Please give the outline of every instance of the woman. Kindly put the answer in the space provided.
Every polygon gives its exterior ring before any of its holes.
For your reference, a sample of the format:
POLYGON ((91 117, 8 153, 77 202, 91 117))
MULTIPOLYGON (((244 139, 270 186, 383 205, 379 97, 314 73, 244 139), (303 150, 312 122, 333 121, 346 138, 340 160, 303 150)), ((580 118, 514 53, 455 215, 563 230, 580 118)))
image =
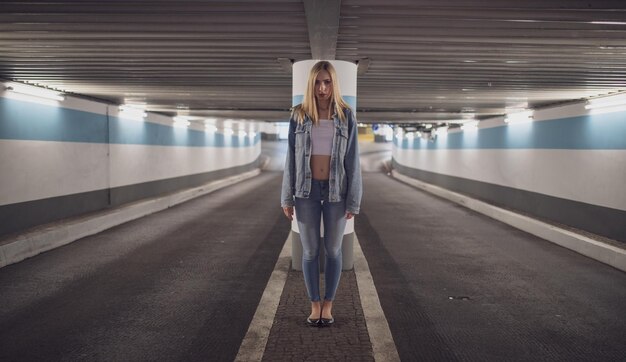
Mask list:
POLYGON ((307 320, 308 325, 331 325, 334 321, 332 314, 333 301, 342 271, 342 242, 346 222, 359 212, 362 190, 356 120, 353 112, 341 96, 335 70, 330 62, 320 61, 314 65, 310 72, 302 104, 295 106, 290 119, 287 156, 282 186, 281 205, 287 218, 293 221, 294 205, 303 248, 302 265, 307 292, 311 302, 311 313, 307 320), (326 253, 325 268, 325 292, 323 302, 320 295, 319 278, 320 220, 324 219, 324 241, 326 253))

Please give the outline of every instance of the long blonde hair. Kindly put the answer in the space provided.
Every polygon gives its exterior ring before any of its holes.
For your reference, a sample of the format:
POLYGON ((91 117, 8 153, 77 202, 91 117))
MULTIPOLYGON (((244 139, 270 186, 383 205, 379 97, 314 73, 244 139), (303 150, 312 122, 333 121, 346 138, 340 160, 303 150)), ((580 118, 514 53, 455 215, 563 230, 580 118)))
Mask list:
POLYGON ((318 61, 312 68, 309 74, 307 85, 302 103, 293 108, 293 115, 299 123, 303 123, 306 116, 312 119, 313 124, 317 124, 319 120, 319 115, 317 109, 317 100, 315 96, 315 82, 318 75, 322 70, 328 71, 332 82, 332 105, 334 108, 334 112, 337 114, 341 121, 345 122, 346 118, 344 113, 344 109, 350 109, 350 106, 345 102, 341 96, 339 84, 335 69, 331 63, 327 61, 318 61))

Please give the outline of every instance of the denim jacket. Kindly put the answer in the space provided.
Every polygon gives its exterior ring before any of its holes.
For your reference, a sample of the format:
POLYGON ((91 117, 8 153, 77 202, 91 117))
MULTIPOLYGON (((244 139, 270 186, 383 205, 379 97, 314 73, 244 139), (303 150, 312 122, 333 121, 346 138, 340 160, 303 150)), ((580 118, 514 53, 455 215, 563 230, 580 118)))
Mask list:
MULTIPOLYGON (((342 122, 335 113, 333 117, 335 129, 331 152, 329 182, 329 202, 337 202, 345 200, 346 204, 346 211, 355 214, 359 213, 362 191, 362 183, 359 156, 356 119, 351 109, 345 109, 346 122, 342 122)), ((302 124, 298 123, 293 113, 289 123, 288 146, 286 161, 282 184, 281 201, 281 207, 294 206, 294 197, 308 198, 311 188, 312 171, 310 166, 311 150, 311 136, 312 120, 307 116, 302 124)))

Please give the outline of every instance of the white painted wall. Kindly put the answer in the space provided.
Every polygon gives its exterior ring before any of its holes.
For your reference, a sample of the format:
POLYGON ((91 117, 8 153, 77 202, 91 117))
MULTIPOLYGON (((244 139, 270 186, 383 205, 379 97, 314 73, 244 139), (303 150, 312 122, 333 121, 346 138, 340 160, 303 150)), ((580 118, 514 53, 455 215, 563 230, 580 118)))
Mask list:
POLYGON ((500 117, 480 122, 480 128, 473 131, 460 131, 439 137, 434 141, 421 140, 407 149, 400 146, 401 139, 395 140, 392 152, 393 158, 401 165, 420 170, 534 192, 542 194, 620 210, 626 210, 626 149, 623 142, 614 141, 621 137, 626 140, 626 112, 598 114, 584 122, 571 121, 572 127, 579 127, 575 130, 567 129, 570 117, 587 117, 590 113, 581 103, 535 111, 535 122, 507 126, 500 117), (556 130, 552 136, 555 144, 566 144, 571 140, 563 139, 568 134, 576 134, 585 145, 580 147, 545 147, 550 140, 544 140, 535 147, 487 148, 470 146, 481 143, 480 138, 487 130, 506 126, 507 144, 512 145, 519 142, 531 145, 537 140, 528 137, 538 137, 530 131, 539 125, 547 125, 557 120, 564 132, 562 136, 556 130), (446 137, 452 137, 462 135, 464 147, 444 147, 446 137), (608 121, 610 115, 611 127, 607 127, 608 121))
MULTIPOLYGON (((96 102, 69 97, 63 101, 42 104, 38 101, 3 91, 0 95, 0 102, 4 99, 11 101, 10 107, 4 102, 0 119, 0 206, 73 194, 203 173, 250 164, 256 160, 261 154, 259 123, 247 122, 241 124, 250 135, 255 132, 254 139, 248 138, 249 146, 244 146, 241 138, 239 146, 198 146, 135 144, 94 142, 58 141, 55 137, 64 138, 54 133, 66 131, 53 129, 55 122, 64 123, 62 113, 69 110, 80 111, 72 114, 80 119, 72 123, 72 127, 93 126, 93 122, 100 122, 101 139, 106 140, 109 136, 104 118, 117 116, 117 107, 96 102), (40 121, 47 117, 51 117, 42 129, 40 121), (38 109, 36 113, 31 112, 33 107, 38 109)), ((172 128, 172 118, 150 114, 146 121, 128 120, 123 119, 118 122, 134 122, 136 126, 141 126, 143 121, 172 128)), ((190 128, 205 133, 201 126, 195 125, 190 128)), ((175 132, 187 133, 187 129, 171 129, 175 132)), ((219 137, 216 132, 205 137, 219 137)), ((233 137, 239 137, 236 129, 233 137)))

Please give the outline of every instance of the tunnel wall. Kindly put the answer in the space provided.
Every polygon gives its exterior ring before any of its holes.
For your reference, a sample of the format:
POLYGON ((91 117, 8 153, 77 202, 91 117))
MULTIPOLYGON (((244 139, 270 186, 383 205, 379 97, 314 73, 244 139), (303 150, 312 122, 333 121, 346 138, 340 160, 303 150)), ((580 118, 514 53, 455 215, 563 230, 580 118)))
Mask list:
POLYGON ((219 132, 209 132, 202 129, 174 127, 170 117, 149 113, 145 121, 121 118, 117 106, 70 97, 60 103, 43 104, 26 100, 8 93, 0 93, 0 236, 70 217, 74 217, 143 199, 165 194, 257 168, 260 154, 260 132, 253 136, 225 135, 219 132))
POLYGON ((582 103, 535 111, 534 122, 507 125, 499 118, 481 121, 479 129, 467 131, 452 131, 433 140, 395 136, 393 150, 393 166, 400 172, 417 179, 459 192, 501 207, 515 210, 538 218, 583 230, 626 243, 626 112, 590 114, 582 103))

